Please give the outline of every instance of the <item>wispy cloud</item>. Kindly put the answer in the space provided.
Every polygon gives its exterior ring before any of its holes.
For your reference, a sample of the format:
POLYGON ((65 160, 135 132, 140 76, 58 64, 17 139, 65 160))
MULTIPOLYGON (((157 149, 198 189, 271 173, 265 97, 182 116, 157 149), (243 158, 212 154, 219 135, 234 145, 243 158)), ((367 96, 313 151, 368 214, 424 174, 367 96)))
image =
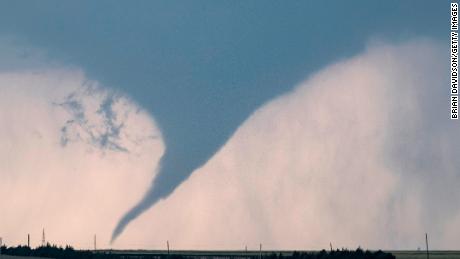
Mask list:
POLYGON ((71 117, 61 129, 61 144, 65 146, 72 141, 83 141, 101 149, 123 152, 130 152, 122 143, 122 139, 123 129, 127 115, 118 113, 115 108, 118 103, 123 101, 121 96, 101 90, 96 86, 89 86, 85 85, 79 91, 68 94, 63 101, 56 104, 66 110, 71 117), (96 110, 92 110, 87 106, 95 101, 99 102, 96 110), (88 119, 86 112, 92 112, 93 120, 88 119), (92 99, 94 101, 87 102, 92 99))

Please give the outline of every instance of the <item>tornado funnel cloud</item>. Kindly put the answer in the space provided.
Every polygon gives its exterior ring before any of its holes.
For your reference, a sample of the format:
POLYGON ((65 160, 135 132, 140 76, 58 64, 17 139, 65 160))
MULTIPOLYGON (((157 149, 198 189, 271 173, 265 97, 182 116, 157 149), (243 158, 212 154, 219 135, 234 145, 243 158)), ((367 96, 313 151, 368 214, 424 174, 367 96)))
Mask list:
POLYGON ((162 198, 167 195, 160 195, 161 189, 155 187, 157 181, 154 181, 150 189, 145 195, 141 201, 140 201, 124 215, 118 223, 112 234, 111 243, 113 243, 119 235, 123 232, 126 227, 132 220, 136 218, 149 208, 158 202, 162 198))
MULTIPOLYGON (((112 242, 116 240, 122 233, 129 223, 155 204, 160 200, 167 197, 197 169, 206 163, 225 143, 250 112, 256 107, 252 106, 241 106, 240 110, 233 108, 229 111, 207 106, 198 107, 196 105, 195 109, 181 109, 182 112, 186 112, 184 116, 188 121, 168 121, 170 113, 162 113, 161 110, 155 116, 159 125, 161 125, 162 137, 166 147, 165 152, 161 158, 158 167, 157 173, 149 188, 142 199, 126 213, 121 218, 113 232, 112 237, 112 242), (207 122, 200 117, 202 114, 207 114, 207 122), (210 108, 212 112, 206 112, 206 108, 210 108), (235 113, 232 117, 230 113, 235 113), (226 117, 223 113, 227 113, 226 117)), ((218 102, 214 104, 218 107, 218 102)))
POLYGON ((151 186, 140 201, 126 213, 123 216, 119 221, 112 234, 111 242, 112 244, 124 230, 130 222, 139 216, 148 209, 154 205, 160 200, 170 195, 178 185, 187 179, 191 174, 204 160, 197 159, 191 160, 184 159, 182 152, 174 152, 170 149, 167 149, 161 159, 159 165, 158 174, 153 180, 151 186))

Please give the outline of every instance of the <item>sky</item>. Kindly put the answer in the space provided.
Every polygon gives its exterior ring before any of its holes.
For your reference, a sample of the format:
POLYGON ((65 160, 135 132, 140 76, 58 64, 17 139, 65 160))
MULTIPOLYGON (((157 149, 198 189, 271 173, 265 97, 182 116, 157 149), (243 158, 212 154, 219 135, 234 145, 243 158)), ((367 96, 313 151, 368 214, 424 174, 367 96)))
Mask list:
POLYGON ((43 227, 50 242, 91 249, 95 233, 100 247, 160 249, 168 239, 173 247, 184 249, 229 249, 256 248, 260 242, 268 249, 326 249, 331 241, 339 247, 414 249, 423 245, 423 234, 429 231, 434 248, 455 249, 459 235, 451 229, 460 227, 459 186, 458 138, 459 124, 449 119, 448 65, 449 55, 449 1, 349 1, 135 1, 5 1, 0 1, 0 155, 0 192, 2 200, 0 235, 7 244, 21 244, 31 234, 34 245, 39 245, 43 227))

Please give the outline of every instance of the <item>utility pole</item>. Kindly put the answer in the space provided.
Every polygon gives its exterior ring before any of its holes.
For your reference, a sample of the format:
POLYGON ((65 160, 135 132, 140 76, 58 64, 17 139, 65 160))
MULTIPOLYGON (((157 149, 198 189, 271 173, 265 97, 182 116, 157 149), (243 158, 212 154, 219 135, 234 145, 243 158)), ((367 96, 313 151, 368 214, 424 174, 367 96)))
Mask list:
POLYGON ((45 241, 46 243, 45 238, 45 232, 43 227, 42 234, 42 247, 45 247, 45 241))
POLYGON ((428 241, 427 232, 426 235, 426 251, 427 259, 429 259, 429 250, 428 241))
POLYGON ((332 244, 330 241, 330 251, 332 252, 333 251, 332 244))
POLYGON ((27 237, 27 245, 30 249, 30 234, 28 234, 27 237))
POLYGON ((95 233, 94 238, 94 250, 96 253, 97 247, 97 239, 95 238, 97 238, 95 233))
POLYGON ((169 257, 170 251, 169 244, 169 240, 167 240, 167 253, 169 257))
POLYGON ((262 245, 260 242, 259 253, 259 259, 263 258, 262 257, 262 245))

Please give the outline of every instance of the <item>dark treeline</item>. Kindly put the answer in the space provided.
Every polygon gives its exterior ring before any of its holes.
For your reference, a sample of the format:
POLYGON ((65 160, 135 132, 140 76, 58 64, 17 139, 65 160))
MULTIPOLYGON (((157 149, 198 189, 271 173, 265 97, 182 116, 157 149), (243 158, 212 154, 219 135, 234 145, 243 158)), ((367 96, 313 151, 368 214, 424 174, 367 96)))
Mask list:
POLYGON ((29 257, 27 256, 36 257, 61 258, 76 258, 74 259, 83 258, 93 258, 93 253, 89 251, 77 250, 70 246, 63 247, 59 247, 55 245, 46 244, 46 246, 42 246, 35 248, 30 248, 29 246, 25 246, 9 247, 3 246, 0 248, 1 254, 8 255, 29 257))
POLYGON ((349 250, 338 250, 327 252, 323 250, 319 252, 294 252, 290 258, 295 259, 353 259, 395 259, 396 257, 390 253, 384 252, 380 250, 378 251, 365 251, 359 248, 355 251, 349 250))
POLYGON ((27 246, 7 247, 3 245, 0 249, 2 254, 16 256, 23 256, 44 257, 60 259, 68 258, 71 259, 90 258, 99 259, 199 259, 285 259, 395 259, 395 255, 380 251, 365 251, 359 248, 355 251, 349 250, 343 250, 327 251, 323 250, 318 252, 294 252, 289 255, 278 253, 255 255, 256 254, 246 255, 242 254, 234 255, 213 255, 173 254, 158 254, 138 253, 128 252, 130 253, 114 252, 97 252, 86 250, 76 250, 70 246, 63 247, 47 244, 48 245, 35 248, 31 248, 27 246))

